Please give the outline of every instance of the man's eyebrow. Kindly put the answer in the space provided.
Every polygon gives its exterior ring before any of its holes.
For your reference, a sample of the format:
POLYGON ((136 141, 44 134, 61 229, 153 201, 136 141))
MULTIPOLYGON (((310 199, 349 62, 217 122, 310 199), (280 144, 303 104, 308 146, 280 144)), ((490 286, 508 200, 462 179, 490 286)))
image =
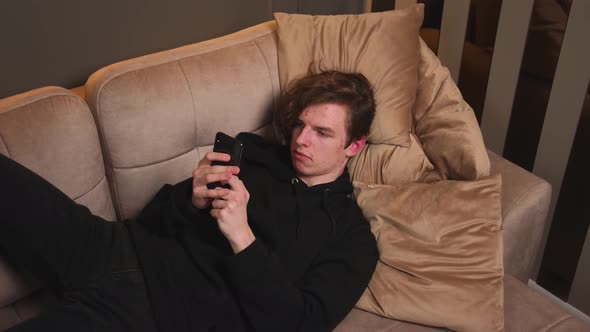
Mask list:
POLYGON ((332 128, 328 127, 317 126, 313 126, 311 127, 318 131, 322 131, 330 133, 334 133, 334 130, 332 128))

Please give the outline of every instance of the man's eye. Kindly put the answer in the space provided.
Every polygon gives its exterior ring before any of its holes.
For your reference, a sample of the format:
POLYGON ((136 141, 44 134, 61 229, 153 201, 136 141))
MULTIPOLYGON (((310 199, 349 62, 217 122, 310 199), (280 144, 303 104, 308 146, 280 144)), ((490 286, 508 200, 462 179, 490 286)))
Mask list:
POLYGON ((319 131, 318 134, 323 137, 327 137, 328 135, 327 133, 323 131, 319 131))
POLYGON ((296 121, 295 123, 295 127, 302 127, 304 125, 303 122, 299 121, 296 121))

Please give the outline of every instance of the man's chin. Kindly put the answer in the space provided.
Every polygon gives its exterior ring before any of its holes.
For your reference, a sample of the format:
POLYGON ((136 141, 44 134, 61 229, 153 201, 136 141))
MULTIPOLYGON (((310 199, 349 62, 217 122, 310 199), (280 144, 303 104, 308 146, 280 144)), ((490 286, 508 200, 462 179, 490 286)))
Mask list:
POLYGON ((304 175, 308 172, 309 168, 302 162, 298 160, 294 159, 292 162, 294 169, 298 175, 304 175))

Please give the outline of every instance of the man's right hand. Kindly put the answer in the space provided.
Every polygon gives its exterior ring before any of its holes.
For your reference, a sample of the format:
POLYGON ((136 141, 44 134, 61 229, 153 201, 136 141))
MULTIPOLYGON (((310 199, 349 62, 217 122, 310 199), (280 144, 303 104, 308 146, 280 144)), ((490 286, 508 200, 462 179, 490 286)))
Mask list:
POLYGON ((214 189, 207 189, 207 183, 218 182, 225 183, 234 176, 240 172, 239 167, 235 166, 210 165, 214 161, 220 161, 225 162, 230 160, 230 156, 224 153, 208 152, 203 159, 199 161, 198 166, 193 172, 193 179, 192 202, 194 206, 200 209, 208 208, 214 198, 221 198, 230 193, 229 189, 218 187, 214 189))

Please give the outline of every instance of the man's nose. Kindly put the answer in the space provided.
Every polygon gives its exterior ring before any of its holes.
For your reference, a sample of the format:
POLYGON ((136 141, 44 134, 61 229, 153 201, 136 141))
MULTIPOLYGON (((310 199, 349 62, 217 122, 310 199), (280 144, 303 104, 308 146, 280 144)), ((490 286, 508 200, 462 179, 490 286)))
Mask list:
POLYGON ((308 146, 309 144, 309 137, 310 129, 308 126, 304 126, 298 134, 296 138, 296 143, 303 146, 308 146))

